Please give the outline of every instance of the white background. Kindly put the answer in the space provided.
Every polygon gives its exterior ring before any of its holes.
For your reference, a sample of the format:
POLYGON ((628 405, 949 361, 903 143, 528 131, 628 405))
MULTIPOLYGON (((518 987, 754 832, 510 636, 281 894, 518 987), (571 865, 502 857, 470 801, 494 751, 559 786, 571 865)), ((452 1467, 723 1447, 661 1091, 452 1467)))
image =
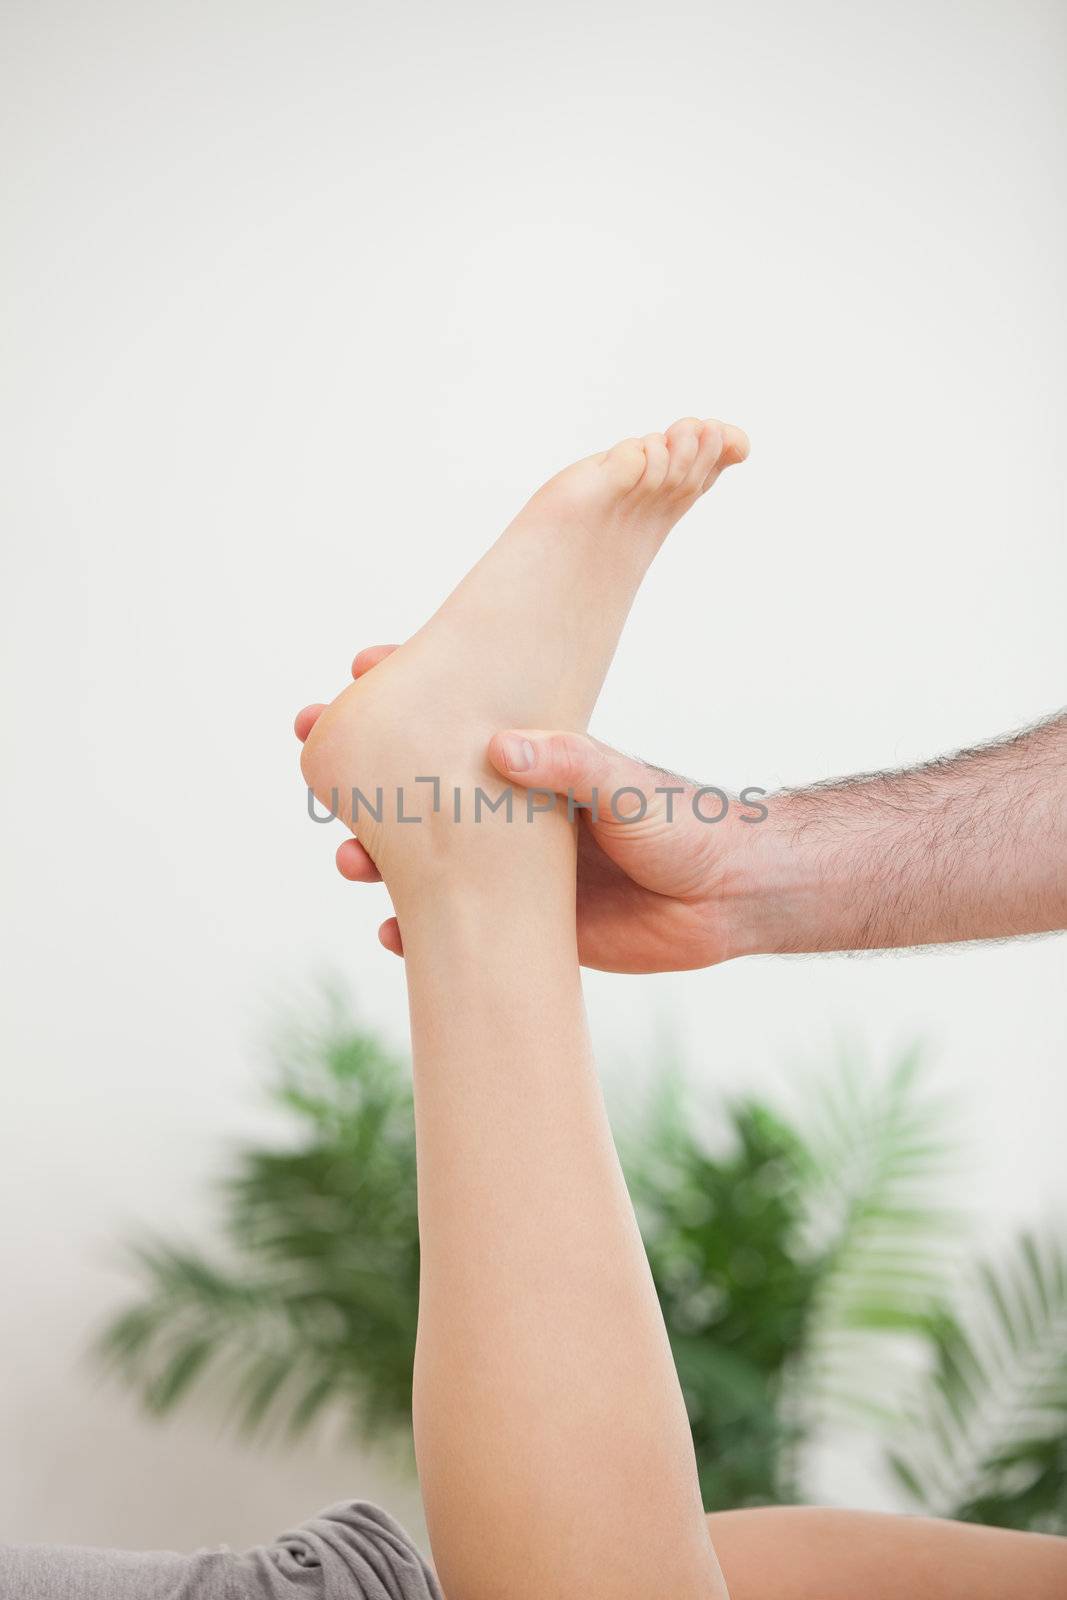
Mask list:
MULTIPOLYGON (((326 1442, 264 1455, 223 1440, 206 1408, 156 1428, 82 1361, 88 1336, 118 1295, 117 1241, 141 1222, 196 1236, 232 1141, 265 1130, 263 1044, 283 1003, 301 1003, 324 970, 346 975, 367 1021, 404 1040, 403 970, 375 942, 383 892, 342 885, 330 861, 335 834, 307 823, 290 722, 298 705, 337 692, 355 647, 411 632, 540 479, 571 458, 694 411, 743 423, 754 449, 673 539, 641 595, 594 725, 601 736, 710 782, 772 786, 917 759, 1024 723, 1064 698, 1064 249, 1065 13, 1052 1, 609 5, 118 4, 9 3, 4 12, 4 554, 7 817, 0 1361, 0 1538, 178 1545, 263 1538, 336 1496, 367 1493, 414 1517, 412 1492, 326 1442)), ((1064 943, 1052 941, 875 960, 764 961, 664 979, 591 978, 588 998, 604 1063, 642 1056, 669 1025, 708 1087, 781 1091, 848 1036, 882 1062, 899 1042, 924 1038, 973 1146, 971 1202, 994 1235, 1065 1202, 1064 943)), ((880 1487, 830 1459, 826 1493, 879 1504, 880 1487)))

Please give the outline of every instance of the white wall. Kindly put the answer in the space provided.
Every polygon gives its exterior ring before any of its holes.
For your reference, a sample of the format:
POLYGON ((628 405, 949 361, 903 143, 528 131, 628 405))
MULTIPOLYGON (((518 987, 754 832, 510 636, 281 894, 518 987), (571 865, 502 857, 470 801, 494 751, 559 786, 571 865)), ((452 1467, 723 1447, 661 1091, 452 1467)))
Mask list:
MULTIPOLYGON (((115 1297, 114 1245, 135 1220, 195 1233, 209 1214, 204 1183, 260 1117, 261 1041, 279 1002, 328 967, 349 974, 368 1019, 404 1037, 402 970, 374 941, 382 893, 343 886, 331 867, 332 837, 307 823, 289 720, 300 703, 336 692, 355 647, 410 632, 538 480, 569 458, 693 410, 735 418, 752 432, 753 454, 670 545, 640 599, 597 718, 600 735, 709 780, 775 784, 908 760, 992 734, 1053 708, 1063 697, 1065 255, 1064 12, 1053 0, 715 5, 364 6, 338 3, 83 4, 11 0, 4 13, 4 533, 7 857, 0 1358, 0 1537, 184 1544, 261 1538, 338 1493, 369 1492, 411 1511, 380 1463, 362 1470, 332 1445, 267 1459, 220 1442, 207 1413, 154 1429, 79 1362, 91 1327, 115 1297)), ((970 1109, 978 1205, 993 1229, 1065 1202, 1064 943, 1049 941, 895 959, 747 964, 687 977, 590 980, 590 1008, 606 1060, 669 1017, 711 1085, 780 1085, 850 1032, 880 1051, 921 1034, 970 1109)))

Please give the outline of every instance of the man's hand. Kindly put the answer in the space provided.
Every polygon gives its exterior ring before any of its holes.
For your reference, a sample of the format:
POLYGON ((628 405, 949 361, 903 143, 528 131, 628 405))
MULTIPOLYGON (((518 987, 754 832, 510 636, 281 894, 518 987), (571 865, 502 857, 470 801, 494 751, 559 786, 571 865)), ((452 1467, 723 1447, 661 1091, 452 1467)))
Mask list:
MULTIPOLYGON (((489 761, 513 786, 552 791, 582 808, 597 800, 598 811, 580 810, 577 916, 578 950, 584 966, 629 973, 698 969, 743 954, 794 954, 903 948, 1043 933, 1067 928, 1067 712, 1014 735, 909 769, 860 775, 762 798, 762 791, 743 791, 740 800, 634 760, 585 735, 522 729, 500 732, 489 742, 489 761)), ((338 870, 352 882, 380 881, 372 860, 354 838, 337 850, 338 870)), ((352 663, 355 677, 374 668, 395 646, 363 650, 352 663)), ((296 719, 296 734, 305 740, 323 706, 307 706, 296 719)), ((399 929, 393 917, 379 931, 384 946, 402 955, 399 929)))
POLYGON ((513 732, 494 738, 489 751, 495 766, 515 783, 575 792, 580 800, 596 785, 602 794, 630 785, 651 797, 646 816, 627 825, 609 816, 582 829, 578 930, 585 964, 625 971, 683 969, 747 953, 802 954, 903 948, 1041 934, 1067 928, 1067 713, 1010 736, 905 770, 865 774, 797 790, 783 790, 750 807, 734 802, 722 823, 706 824, 715 804, 693 806, 704 791, 576 735, 513 732), (673 822, 657 788, 679 785, 673 822))
MULTIPOLYGON (((756 948, 746 930, 748 900, 757 850, 757 837, 767 826, 766 809, 756 797, 748 803, 634 760, 585 735, 513 729, 494 736, 488 750, 490 762, 513 786, 554 792, 574 805, 580 818, 577 908, 578 951, 582 965, 619 972, 642 973, 705 967, 756 948)), ((348 881, 370 883, 381 881, 373 861, 356 839, 349 838, 337 849, 337 867, 348 881)), ((356 679, 372 669, 396 646, 377 646, 358 653, 351 668, 356 679)), ((397 919, 389 918, 379 930, 382 944, 399 955, 403 953, 397 919)), ((305 740, 323 708, 312 704, 295 719, 298 738, 305 740)))

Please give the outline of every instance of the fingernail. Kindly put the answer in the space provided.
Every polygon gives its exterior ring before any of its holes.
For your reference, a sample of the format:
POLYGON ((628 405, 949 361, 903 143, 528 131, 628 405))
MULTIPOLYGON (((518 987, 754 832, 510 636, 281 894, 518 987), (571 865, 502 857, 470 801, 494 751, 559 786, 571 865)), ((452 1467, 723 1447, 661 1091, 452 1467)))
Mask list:
POLYGON ((502 747, 506 768, 515 772, 529 771, 534 765, 535 757, 534 747, 530 740, 508 735, 502 738, 502 747))

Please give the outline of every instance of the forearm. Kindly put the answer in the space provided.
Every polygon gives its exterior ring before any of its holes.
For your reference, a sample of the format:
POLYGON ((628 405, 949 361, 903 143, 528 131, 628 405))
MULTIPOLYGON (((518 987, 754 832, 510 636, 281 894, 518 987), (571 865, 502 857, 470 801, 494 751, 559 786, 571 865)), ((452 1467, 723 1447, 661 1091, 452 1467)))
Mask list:
POLYGON ((669 1588, 673 1600, 707 1600, 722 1591, 700 1504, 690 1435, 662 1319, 607 1123, 586 1033, 574 940, 572 832, 561 819, 539 819, 534 838, 509 838, 491 870, 399 901, 408 968, 415 1070, 422 1275, 414 1402, 417 1454, 434 1554, 449 1600, 521 1600, 521 1596, 643 1597, 669 1588))
POLYGON ((780 794, 768 801, 769 819, 753 831, 747 872, 738 876, 734 906, 738 952, 791 953, 894 948, 1050 932, 1067 926, 1067 716, 1060 716, 1013 738, 904 771, 872 774, 780 794))
POLYGON ((1067 1540, 940 1520, 817 1508, 769 1508, 715 1514, 708 1519, 733 1600, 888 1600, 1003 1600, 1012 1595, 1029 1600, 1059 1600, 1067 1590, 1067 1540))

